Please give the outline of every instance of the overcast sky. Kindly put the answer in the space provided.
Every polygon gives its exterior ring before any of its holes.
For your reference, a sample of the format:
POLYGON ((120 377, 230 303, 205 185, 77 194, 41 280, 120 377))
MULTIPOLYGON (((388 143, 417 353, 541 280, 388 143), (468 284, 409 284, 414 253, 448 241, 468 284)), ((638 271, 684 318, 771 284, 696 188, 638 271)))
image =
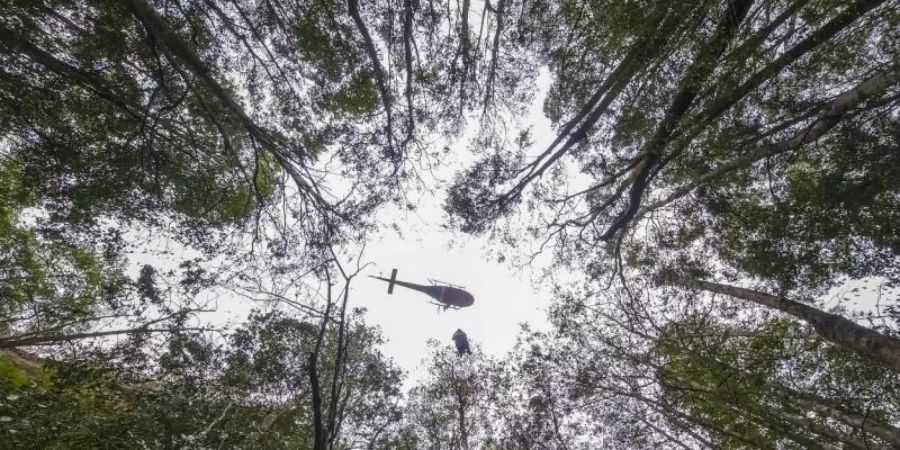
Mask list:
MULTIPOLYGON (((441 207, 445 191, 439 187, 434 194, 420 197, 415 211, 400 210, 396 205, 386 205, 377 215, 379 222, 396 224, 396 229, 385 225, 367 240, 361 262, 370 264, 351 285, 350 306, 367 309, 366 324, 380 327, 386 340, 382 351, 409 374, 405 385, 410 386, 423 374, 422 361, 427 355, 427 341, 434 338, 445 345, 452 345, 451 337, 457 328, 464 330, 472 343, 485 352, 500 357, 513 348, 522 323, 527 323, 535 329, 547 329, 546 312, 551 300, 548 287, 533 283, 531 270, 517 270, 509 264, 488 260, 487 240, 449 231, 445 226, 445 217, 441 207), (399 287, 390 295, 386 294, 387 283, 373 279, 367 275, 389 275, 392 268, 398 268, 398 280, 428 285, 430 278, 462 286, 475 296, 475 304, 459 310, 438 311, 431 298, 422 293, 399 287)), ((150 264, 161 271, 174 270, 181 261, 200 255, 196 252, 186 250, 161 236, 134 231, 128 242, 140 242, 130 261, 130 274, 136 278, 143 264, 150 264)), ((538 79, 538 91, 528 114, 520 119, 517 126, 532 127, 533 149, 542 150, 553 138, 549 120, 543 115, 542 106, 549 83, 549 76, 544 72, 538 79)), ((217 312, 205 316, 216 325, 233 325, 244 318, 250 310, 266 306, 218 290, 203 294, 217 306, 217 312)), ((469 126, 456 141, 449 144, 450 152, 435 173, 436 179, 425 181, 443 187, 457 171, 468 166, 474 159, 469 143, 475 130, 469 126)))
MULTIPOLYGON (((427 355, 427 341, 433 338, 446 345, 452 345, 451 335, 459 328, 466 332, 471 342, 491 355, 502 356, 513 347, 522 322, 538 329, 546 329, 546 311, 551 299, 547 286, 532 283, 532 273, 528 270, 519 271, 508 264, 489 260, 486 240, 452 232, 444 228, 445 217, 440 205, 444 199, 444 190, 438 189, 435 196, 424 196, 420 201, 415 212, 400 212, 393 206, 385 208, 379 215, 385 221, 396 222, 399 232, 386 227, 368 240, 363 260, 374 263, 363 274, 389 276, 392 268, 398 268, 398 280, 427 284, 430 278, 462 286, 476 297, 471 307, 456 310, 438 311, 431 298, 419 292, 397 287, 392 295, 386 294, 387 282, 365 277, 354 283, 350 302, 368 310, 367 323, 381 327, 388 342, 382 350, 410 374, 407 385, 421 375, 421 359, 427 355)), ((549 76, 542 72, 537 81, 538 89, 528 115, 519 119, 518 127, 531 127, 535 150, 543 150, 554 137, 550 122, 543 114, 542 105, 549 86, 549 76)), ((469 143, 475 130, 470 126, 456 142, 450 144, 450 153, 436 175, 439 181, 448 181, 456 171, 466 167, 474 158, 469 143)))

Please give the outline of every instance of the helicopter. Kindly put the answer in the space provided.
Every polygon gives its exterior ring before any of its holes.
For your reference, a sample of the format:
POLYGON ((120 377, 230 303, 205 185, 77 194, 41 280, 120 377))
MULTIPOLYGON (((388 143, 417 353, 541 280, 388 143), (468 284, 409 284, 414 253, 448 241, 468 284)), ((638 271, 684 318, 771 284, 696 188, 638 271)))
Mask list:
POLYGON ((435 280, 430 280, 432 285, 423 285, 402 281, 396 280, 398 269, 392 269, 390 278, 386 278, 378 276, 370 275, 370 277, 387 282, 389 283, 387 293, 392 295, 395 285, 397 285, 424 293, 436 300, 438 302, 428 302, 438 306, 438 311, 450 309, 458 309, 470 306, 474 303, 474 296, 461 287, 452 285, 449 283, 440 282, 441 284, 435 280))

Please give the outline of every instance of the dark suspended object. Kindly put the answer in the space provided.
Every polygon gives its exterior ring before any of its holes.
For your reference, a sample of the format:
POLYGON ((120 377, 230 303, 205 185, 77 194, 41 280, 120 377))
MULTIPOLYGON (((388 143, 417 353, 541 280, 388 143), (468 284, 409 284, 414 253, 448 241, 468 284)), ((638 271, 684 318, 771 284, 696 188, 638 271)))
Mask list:
POLYGON ((463 356, 465 354, 471 354, 471 352, 467 336, 461 329, 457 329, 452 338, 453 339, 459 356, 463 356))
POLYGON ((432 285, 423 285, 396 280, 397 269, 393 269, 390 278, 386 278, 378 276, 369 276, 373 278, 388 282, 388 294, 392 294, 395 286, 401 286, 424 293, 428 295, 437 301, 436 305, 445 310, 450 308, 457 309, 470 306, 474 303, 474 299, 473 295, 461 288, 447 283, 440 284, 432 280, 432 285))

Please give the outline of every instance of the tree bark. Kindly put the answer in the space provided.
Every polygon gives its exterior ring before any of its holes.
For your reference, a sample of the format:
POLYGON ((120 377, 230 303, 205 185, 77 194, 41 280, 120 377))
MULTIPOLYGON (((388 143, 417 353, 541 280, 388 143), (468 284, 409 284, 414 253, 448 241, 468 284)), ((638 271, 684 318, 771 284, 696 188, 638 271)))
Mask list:
POLYGON ((900 340, 859 325, 852 321, 841 316, 829 313, 814 307, 788 299, 749 289, 681 276, 676 276, 669 283, 679 286, 703 290, 749 301, 766 307, 775 309, 809 323, 822 338, 844 348, 853 351, 867 360, 875 361, 900 374, 900 340))

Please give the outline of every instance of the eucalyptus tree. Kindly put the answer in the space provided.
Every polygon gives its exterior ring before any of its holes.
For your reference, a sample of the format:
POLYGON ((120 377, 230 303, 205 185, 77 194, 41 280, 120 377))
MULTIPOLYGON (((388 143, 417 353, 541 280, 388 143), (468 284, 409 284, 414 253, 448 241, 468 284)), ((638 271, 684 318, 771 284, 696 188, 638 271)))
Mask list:
POLYGON ((883 330, 877 330, 858 324, 851 319, 816 308, 794 300, 740 287, 674 275, 674 279, 667 282, 680 286, 697 289, 747 301, 776 310, 802 320, 809 324, 821 338, 836 344, 847 350, 852 351, 870 361, 900 373, 900 338, 896 337, 896 329, 889 327, 883 330))
POLYGON ((276 34, 281 19, 262 6, 241 3, 189 2, 154 4, 137 0, 126 2, 51 3, 14 2, 4 10, 2 34, 4 65, 4 134, 9 150, 4 159, 18 161, 52 212, 73 222, 92 221, 103 214, 150 221, 171 217, 187 224, 201 240, 208 228, 261 216, 263 207, 288 194, 286 184, 291 183, 292 212, 305 215, 304 230, 309 238, 329 242, 343 225, 354 226, 384 189, 376 183, 345 198, 324 184, 324 172, 337 169, 313 164, 324 158, 344 158, 356 172, 375 178, 400 162, 382 156, 381 144, 366 131, 376 125, 365 118, 377 105, 378 94, 366 76, 348 30, 332 26, 328 8, 314 3, 291 18, 290 28, 276 34))
MULTIPOLYGON (((161 277, 153 266, 144 264, 138 277, 128 277, 122 239, 116 230, 108 229, 89 236, 80 236, 65 229, 42 230, 26 225, 26 208, 34 198, 33 193, 22 181, 20 165, 5 165, 0 191, 0 349, 45 348, 83 348, 83 342, 95 342, 134 335, 146 335, 198 329, 191 321, 195 314, 207 308, 204 302, 171 286, 178 277, 174 274, 161 277)), ((202 280, 194 273, 179 280, 183 287, 202 280)), ((0 355, 0 361, 9 362, 6 355, 0 355)))
POLYGON ((897 445, 897 374, 850 350, 821 338, 807 323, 775 317, 731 303, 709 301, 705 297, 675 298, 691 294, 675 290, 666 298, 632 288, 631 296, 623 292, 567 292, 568 299, 555 305, 551 315, 555 331, 523 335, 516 357, 525 362, 515 373, 525 389, 550 386, 543 398, 555 407, 555 417, 533 428, 523 427, 519 430, 544 430, 545 442, 559 435, 570 449, 579 440, 591 435, 594 448, 889 448, 897 445))
POLYGON ((494 406, 492 399, 499 394, 494 384, 498 368, 497 363, 475 346, 473 353, 468 355, 458 355, 452 348, 439 346, 437 342, 430 341, 431 353, 427 359, 427 376, 409 391, 401 426, 394 431, 388 442, 399 447, 414 448, 443 448, 464 450, 482 448, 494 448, 498 445, 492 413, 494 406))
POLYGON ((459 176, 447 196, 446 209, 463 231, 533 235, 536 249, 553 248, 559 262, 613 273, 622 254, 654 248, 669 259, 690 258, 694 248, 707 248, 719 267, 766 280, 780 289, 819 289, 832 285, 841 276, 895 275, 897 241, 888 225, 896 213, 893 164, 880 165, 896 144, 898 4, 888 1, 828 2, 803 0, 794 2, 591 2, 551 2, 530 10, 547 18, 538 54, 545 55, 554 79, 545 108, 559 132, 551 144, 528 157, 516 146, 496 149, 459 176))
POLYGON ((569 290, 565 301, 558 302, 551 310, 550 317, 554 328, 551 332, 527 334, 521 337, 516 358, 521 361, 519 377, 525 389, 545 388, 535 393, 543 401, 529 406, 545 405, 544 417, 553 418, 535 428, 554 440, 553 448, 663 448, 667 449, 714 448, 706 431, 689 420, 690 415, 679 415, 665 396, 656 375, 662 359, 654 352, 659 324, 678 321, 687 315, 699 312, 711 313, 707 305, 695 305, 687 310, 669 307, 663 300, 637 292, 631 292, 643 301, 625 304, 625 295, 608 291, 592 292, 577 292, 569 290))
POLYGON ((469 29, 469 1, 460 14, 450 13, 450 5, 384 2, 361 5, 357 1, 296 3, 228 1, 27 2, 10 0, 1 18, 0 41, 4 67, 2 91, 4 158, 25 165, 26 178, 59 216, 86 223, 100 214, 121 214, 123 218, 152 221, 163 213, 197 226, 239 222, 283 196, 288 182, 297 213, 305 214, 309 235, 325 235, 344 225, 359 225, 360 217, 375 204, 397 196, 396 176, 407 176, 420 146, 410 145, 451 117, 458 122, 463 112, 481 105, 509 102, 517 96, 509 63, 501 64, 500 45, 511 40, 502 18, 519 10, 503 2, 482 12, 480 34, 469 29), (325 175, 342 175, 358 189, 349 189, 325 175), (475 70, 483 55, 490 53, 489 68, 475 70), (460 97, 458 113, 441 112, 460 97), (488 37, 484 22, 492 17, 494 33, 488 37), (494 42, 493 53, 480 47, 494 42))
MULTIPOLYGON (((498 448, 531 449, 579 449, 600 448, 609 441, 606 428, 594 415, 585 414, 565 377, 563 368, 574 361, 568 360, 572 355, 564 342, 547 334, 534 331, 524 326, 516 346, 502 361, 502 370, 494 377, 492 398, 494 413, 493 421, 496 425, 495 441, 498 448)), ((629 420, 621 415, 619 420, 629 420)), ((624 440, 618 444, 626 445, 624 440)))

